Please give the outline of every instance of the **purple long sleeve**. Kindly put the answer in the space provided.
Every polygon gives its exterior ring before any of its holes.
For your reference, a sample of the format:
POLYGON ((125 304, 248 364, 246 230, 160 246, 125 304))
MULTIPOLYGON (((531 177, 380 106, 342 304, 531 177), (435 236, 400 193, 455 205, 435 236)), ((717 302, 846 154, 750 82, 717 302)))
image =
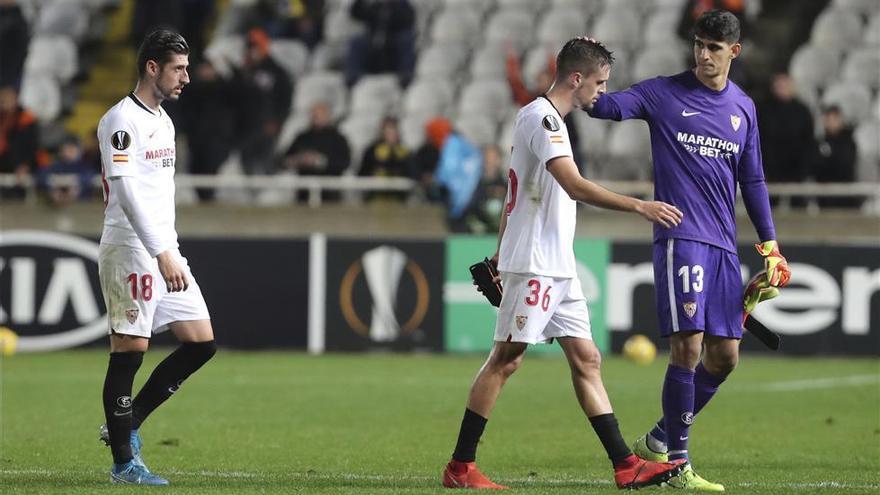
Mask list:
POLYGON ((736 252, 737 240, 735 211, 737 183, 741 185, 742 194, 749 214, 761 240, 775 238, 766 186, 764 182, 754 103, 737 85, 730 81, 722 91, 715 91, 700 83, 690 70, 674 76, 650 79, 634 85, 629 90, 602 95, 589 113, 596 118, 612 120, 641 119, 647 122, 650 129, 655 199, 675 205, 685 214, 680 226, 669 229, 654 224, 654 242, 670 238, 695 240, 736 252))

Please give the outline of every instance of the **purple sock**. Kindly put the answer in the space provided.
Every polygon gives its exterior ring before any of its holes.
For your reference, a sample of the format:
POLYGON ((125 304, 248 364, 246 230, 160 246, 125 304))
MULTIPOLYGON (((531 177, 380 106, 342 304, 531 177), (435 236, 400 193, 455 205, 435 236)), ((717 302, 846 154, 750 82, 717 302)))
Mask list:
POLYGON ((725 380, 727 375, 720 376, 709 373, 700 361, 697 367, 694 376, 694 415, 696 416, 712 398, 717 391, 719 387, 725 380))
MULTIPOLYGON (((700 361, 697 367, 694 376, 694 416, 696 416, 711 399, 717 391, 720 386, 726 379, 727 375, 720 376, 709 373, 700 361)), ((664 418, 661 417, 650 432, 651 436, 658 441, 665 444, 667 443, 667 436, 665 431, 664 418)))
POLYGON ((694 378, 695 372, 692 370, 669 365, 666 373, 662 395, 662 403, 664 414, 664 422, 670 461, 687 457, 687 451, 689 428, 693 421, 694 397, 694 378))

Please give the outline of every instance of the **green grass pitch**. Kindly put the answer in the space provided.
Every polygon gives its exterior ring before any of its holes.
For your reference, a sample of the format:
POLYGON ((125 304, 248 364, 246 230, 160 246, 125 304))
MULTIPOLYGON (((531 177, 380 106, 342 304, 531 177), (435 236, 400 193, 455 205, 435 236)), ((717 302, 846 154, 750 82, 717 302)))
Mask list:
MULTIPOLYGON (((144 457, 153 471, 170 479, 169 493, 443 493, 438 476, 454 445, 467 391, 483 356, 401 355, 336 355, 313 357, 298 353, 251 353, 222 351, 143 425, 144 457)), ((699 474, 726 485, 728 493, 769 494, 880 494, 880 370, 877 359, 798 359, 748 355, 692 428, 691 454, 699 474)), ((147 488, 111 485, 107 479, 111 453, 97 439, 97 426, 103 422, 100 398, 107 353, 96 351, 72 351, 38 355, 17 355, 0 361, 0 413, 0 493, 143 493, 147 488)), ((575 403, 564 358, 531 356, 505 388, 478 451, 481 468, 495 480, 512 486, 517 494, 615 493, 611 470, 601 446, 575 403)), ((665 356, 644 368, 611 356, 604 364, 605 381, 628 442, 644 432, 658 415, 665 356)), ((135 385, 141 384, 167 349, 149 352, 135 385)))

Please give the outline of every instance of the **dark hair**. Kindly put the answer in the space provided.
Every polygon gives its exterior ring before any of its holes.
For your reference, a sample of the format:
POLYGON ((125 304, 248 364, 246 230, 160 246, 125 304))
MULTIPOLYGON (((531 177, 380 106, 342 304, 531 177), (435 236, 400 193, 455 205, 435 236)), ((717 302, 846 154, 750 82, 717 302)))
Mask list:
POLYGON ((152 60, 161 66, 166 63, 171 59, 172 54, 189 55, 189 47, 186 41, 180 34, 167 30, 161 29, 152 32, 145 37, 139 48, 137 58, 139 78, 145 75, 147 61, 152 60))
POLYGON ((737 17, 729 11, 723 10, 711 10, 704 13, 698 18, 694 27, 694 36, 715 41, 721 41, 732 44, 739 42, 741 33, 740 23, 737 17))
POLYGON ((614 58, 612 54, 601 42, 585 37, 577 37, 568 41, 559 52, 556 59, 557 80, 562 79, 574 72, 581 72, 585 77, 606 67, 613 66, 614 58))

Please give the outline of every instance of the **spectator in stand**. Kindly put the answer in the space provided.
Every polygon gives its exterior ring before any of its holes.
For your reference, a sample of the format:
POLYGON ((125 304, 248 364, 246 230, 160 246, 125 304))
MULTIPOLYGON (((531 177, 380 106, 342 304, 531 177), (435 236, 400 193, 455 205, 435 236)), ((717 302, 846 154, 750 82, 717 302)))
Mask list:
MULTIPOLYGON (((555 80, 556 64, 555 55, 548 53, 546 66, 537 76, 535 86, 531 91, 525 84, 518 54, 512 47, 508 47, 506 59, 506 73, 511 88, 514 101, 519 107, 525 106, 538 97, 544 94, 550 87, 555 80)), ((587 161, 581 158, 579 136, 574 120, 574 112, 569 112, 563 120, 567 128, 575 161, 584 169, 587 161)), ((586 174, 586 170, 581 170, 582 174, 586 174)))
MULTIPOLYGON (((381 125, 379 138, 365 150, 361 163, 359 175, 377 177, 405 177, 409 174, 410 151, 401 141, 398 120, 393 117, 386 117, 381 125)), ((407 193, 389 193, 387 194, 373 194, 368 197, 372 199, 380 198, 397 199, 402 200, 406 199, 407 193)))
POLYGON ((447 134, 440 148, 440 157, 434 177, 434 187, 446 203, 448 228, 453 232, 470 232, 468 221, 467 214, 473 202, 482 174, 483 167, 482 163, 483 159, 481 151, 463 136, 453 130, 447 134))
POLYGON ((483 173, 474 195, 473 202, 468 213, 470 217, 468 223, 471 231, 477 233, 493 233, 498 231, 502 211, 504 207, 507 194, 507 177, 504 172, 502 161, 502 155, 500 149, 494 145, 490 145, 483 148, 483 173))
POLYGON ((25 191, 23 187, 37 170, 40 160, 38 151, 39 131, 35 115, 19 105, 17 92, 12 86, 0 87, 0 174, 15 174, 17 181, 17 186, 10 189, 3 189, 1 196, 20 198, 24 197, 25 191))
POLYGON ((28 25, 16 0, 0 0, 0 87, 9 86, 18 87, 21 81, 24 63, 29 43, 28 25))
MULTIPOLYGON (((812 163, 812 175, 818 183, 829 183, 854 182, 856 178, 857 148, 853 135, 853 130, 846 122, 840 108, 836 104, 822 109, 822 115, 823 133, 819 140, 815 157, 812 163)), ((861 206, 862 198, 845 198, 825 197, 819 199, 819 205, 823 207, 831 207, 854 208, 861 206)))
POLYGON ((57 159, 48 167, 41 170, 39 174, 38 184, 41 189, 47 192, 51 203, 55 206, 64 206, 80 199, 87 199, 91 197, 93 191, 92 182, 95 176, 93 165, 85 161, 79 139, 73 136, 68 136, 62 142, 59 148, 57 159))
POLYGON ((274 38, 291 38, 300 40, 312 49, 323 39, 325 0, 291 0, 287 1, 271 0, 261 0, 254 9, 254 22, 266 30, 268 34, 274 38))
POLYGON ((292 96, 292 86, 287 74, 269 55, 270 40, 265 31, 256 28, 250 30, 247 37, 247 49, 244 67, 236 74, 237 100, 240 105, 237 134, 241 139, 240 148, 243 166, 247 174, 266 174, 274 171, 273 160, 273 150, 277 136, 288 114, 292 96))
POLYGON ((425 125, 425 141, 416 152, 411 163, 410 177, 418 182, 424 196, 431 201, 436 201, 440 200, 433 189, 434 177, 440 158, 440 151, 446 138, 452 131, 451 123, 445 117, 436 117, 428 121, 425 125))
MULTIPOLYGON (((201 61, 195 68, 191 82, 186 88, 187 97, 181 100, 183 123, 182 128, 188 140, 189 158, 189 172, 198 175, 215 175, 230 153, 235 134, 234 112, 230 105, 235 100, 229 82, 222 79, 213 65, 207 61, 201 61)), ((198 197, 204 201, 213 201, 215 194, 214 188, 197 189, 198 197)))
POLYGON ((400 79, 401 85, 406 86, 411 80, 415 63, 415 12, 409 0, 354 0, 350 8, 351 17, 364 23, 367 31, 351 38, 346 64, 346 75, 349 85, 353 85, 363 74, 396 73, 400 79))
POLYGON ((183 3, 179 0, 135 0, 132 21, 130 39, 135 49, 139 48, 142 41, 146 35, 160 28, 169 29, 180 33, 184 23, 184 12, 183 3))
MULTIPOLYGON (((325 176, 340 176, 350 167, 351 155, 350 148, 347 140, 338 130, 332 119, 330 107, 327 103, 318 102, 310 110, 310 127, 296 137, 283 160, 283 167, 289 170, 296 171, 300 175, 325 176)), ((339 194, 335 192, 325 192, 321 197, 326 200, 338 200, 339 194)), ((300 199, 305 197, 301 194, 300 199)))
POLYGON ((807 169, 815 148, 813 117, 808 107, 796 97, 793 79, 787 74, 782 73, 773 75, 769 99, 761 106, 758 113, 760 136, 766 182, 801 182, 807 179, 807 169))

